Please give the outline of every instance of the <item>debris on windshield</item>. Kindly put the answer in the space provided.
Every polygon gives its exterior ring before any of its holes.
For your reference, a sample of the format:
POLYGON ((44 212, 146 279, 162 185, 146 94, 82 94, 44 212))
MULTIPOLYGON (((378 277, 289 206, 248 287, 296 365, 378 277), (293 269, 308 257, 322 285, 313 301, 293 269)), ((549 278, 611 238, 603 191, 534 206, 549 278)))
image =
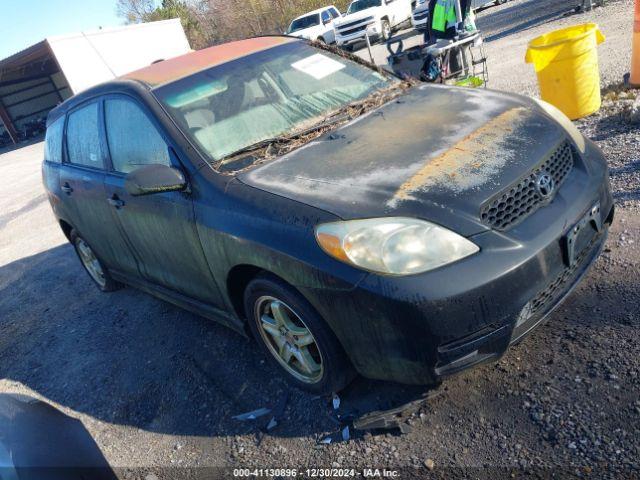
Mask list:
POLYGON ((262 161, 285 155, 298 148, 316 139, 329 131, 333 130, 351 121, 369 111, 395 99, 411 86, 411 83, 398 81, 388 87, 374 92, 362 100, 350 103, 328 115, 314 125, 300 130, 291 134, 263 141, 243 149, 221 160, 216 164, 215 168, 223 173, 230 172, 237 173, 262 161))
POLYGON ((272 411, 267 408, 262 408, 252 411, 231 417, 236 420, 244 421, 248 421, 255 420, 258 418, 268 414, 272 411))

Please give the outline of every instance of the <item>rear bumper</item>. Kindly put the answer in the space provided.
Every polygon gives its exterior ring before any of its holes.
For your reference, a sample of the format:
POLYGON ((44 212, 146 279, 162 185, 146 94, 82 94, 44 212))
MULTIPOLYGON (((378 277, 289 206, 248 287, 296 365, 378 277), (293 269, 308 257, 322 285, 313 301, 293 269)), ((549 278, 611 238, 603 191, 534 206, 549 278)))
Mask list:
POLYGON ((373 274, 366 276, 351 292, 340 292, 309 288, 303 292, 332 328, 358 371, 365 377, 411 384, 427 384, 480 363, 498 359, 514 343, 521 340, 545 319, 579 283, 603 248, 614 213, 606 166, 600 152, 591 145, 585 165, 576 167, 573 177, 565 182, 552 203, 534 213, 523 223, 504 233, 489 231, 470 237, 482 249, 478 254, 434 271, 407 277, 387 277, 373 274), (601 228, 577 254, 574 264, 568 265, 564 243, 567 234, 595 205, 600 205, 601 228))

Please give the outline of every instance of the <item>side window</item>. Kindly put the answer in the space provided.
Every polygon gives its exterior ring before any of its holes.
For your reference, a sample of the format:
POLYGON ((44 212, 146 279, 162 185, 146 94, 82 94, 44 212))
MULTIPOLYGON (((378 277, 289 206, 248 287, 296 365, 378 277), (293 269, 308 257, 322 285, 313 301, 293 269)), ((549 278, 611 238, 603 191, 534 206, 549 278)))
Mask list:
POLYGON ((321 15, 322 17, 322 22, 326 24, 327 23, 331 21, 332 19, 328 11, 326 10, 324 11, 323 11, 321 15))
POLYGON ((67 144, 68 158, 70 163, 98 168, 104 168, 103 157, 100 140, 98 121, 98 103, 92 103, 75 111, 69 115, 67 126, 67 144))
POLYGON ((160 164, 170 166, 170 162, 167 145, 152 123, 140 108, 131 101, 124 99, 107 99, 105 103, 105 120, 109 149, 114 169, 122 173, 128 173, 142 166, 152 164, 160 164))
POLYGON ((46 131, 44 157, 45 161, 60 163, 62 162, 62 147, 64 123, 65 117, 63 116, 51 124, 46 131))
POLYGON ((340 17, 340 15, 336 9, 332 7, 331 7, 329 11, 334 19, 340 17))

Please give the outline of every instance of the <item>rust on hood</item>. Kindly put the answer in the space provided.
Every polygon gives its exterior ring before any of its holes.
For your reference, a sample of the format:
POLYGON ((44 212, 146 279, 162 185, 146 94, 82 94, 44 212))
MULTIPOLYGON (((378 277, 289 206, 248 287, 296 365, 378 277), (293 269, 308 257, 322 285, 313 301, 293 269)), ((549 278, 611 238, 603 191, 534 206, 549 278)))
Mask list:
POLYGON ((505 142, 510 133, 525 121, 529 113, 525 107, 514 107, 494 117, 436 157, 431 159, 420 169, 397 189, 390 202, 394 203, 411 199, 413 193, 426 187, 442 185, 455 192, 459 193, 486 183, 495 174, 509 161, 510 150, 503 147, 505 142))

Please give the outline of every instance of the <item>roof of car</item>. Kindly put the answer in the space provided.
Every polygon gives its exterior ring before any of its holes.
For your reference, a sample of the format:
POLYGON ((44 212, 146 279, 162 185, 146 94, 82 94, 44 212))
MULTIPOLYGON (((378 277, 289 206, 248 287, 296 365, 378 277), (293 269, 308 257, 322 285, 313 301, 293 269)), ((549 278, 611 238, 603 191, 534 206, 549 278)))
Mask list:
POLYGON ((215 66, 261 51, 280 45, 301 40, 295 38, 279 36, 271 37, 256 37, 227 43, 192 52, 167 60, 153 64, 125 75, 120 78, 140 81, 152 87, 168 83, 190 75, 211 67, 215 66))
POLYGON ((293 21, 309 16, 315 14, 321 13, 321 12, 331 8, 336 8, 332 5, 329 5, 306 13, 295 18, 293 21))

